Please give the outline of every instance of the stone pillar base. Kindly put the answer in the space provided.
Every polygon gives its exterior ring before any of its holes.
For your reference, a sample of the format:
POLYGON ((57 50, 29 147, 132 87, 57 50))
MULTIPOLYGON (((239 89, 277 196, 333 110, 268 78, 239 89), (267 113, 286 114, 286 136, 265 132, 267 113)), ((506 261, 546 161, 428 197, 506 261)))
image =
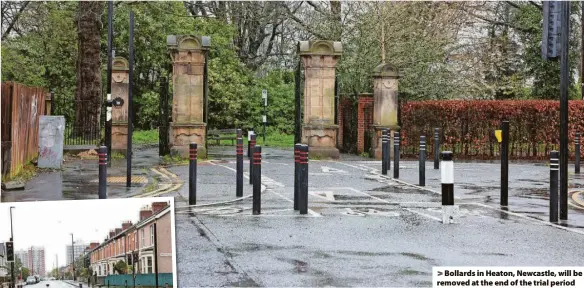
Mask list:
POLYGON ((112 142, 111 153, 119 153, 125 156, 126 158, 127 154, 127 146, 128 128, 127 123, 112 123, 112 142))
POLYGON ((389 129, 391 130, 390 137, 390 147, 389 151, 391 156, 390 159, 393 159, 393 147, 394 137, 393 139, 394 132, 399 128, 396 126, 386 126, 374 125, 375 133, 373 141, 371 142, 372 144, 371 150, 373 151, 373 157, 378 160, 381 160, 382 154, 382 129, 389 129))
POLYGON ((338 125, 305 125, 303 128, 303 139, 302 143, 308 144, 309 148, 309 157, 339 159, 340 153, 336 145, 336 139, 337 135, 338 125))
POLYGON ((206 123, 188 124, 176 124, 172 123, 170 129, 170 145, 171 155, 178 155, 183 158, 189 158, 189 146, 192 141, 198 144, 197 155, 198 153, 198 158, 207 158, 207 152, 205 147, 206 123))

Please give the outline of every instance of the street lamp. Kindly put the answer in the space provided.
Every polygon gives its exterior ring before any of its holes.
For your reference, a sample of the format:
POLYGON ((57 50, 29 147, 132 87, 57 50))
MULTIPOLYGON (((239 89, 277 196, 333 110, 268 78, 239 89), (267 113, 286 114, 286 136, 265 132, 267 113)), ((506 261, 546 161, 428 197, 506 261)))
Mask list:
POLYGON ((71 247, 72 253, 72 267, 73 281, 75 281, 75 261, 74 252, 74 248, 73 233, 71 233, 71 239, 72 243, 71 247))
MULTIPOLYGON (((14 288, 15 286, 14 266, 14 261, 12 261, 11 264, 11 279, 12 287, 14 288)), ((11 234, 10 241, 13 242, 13 231, 12 214, 12 209, 16 207, 12 206, 10 208, 10 216, 11 234)))

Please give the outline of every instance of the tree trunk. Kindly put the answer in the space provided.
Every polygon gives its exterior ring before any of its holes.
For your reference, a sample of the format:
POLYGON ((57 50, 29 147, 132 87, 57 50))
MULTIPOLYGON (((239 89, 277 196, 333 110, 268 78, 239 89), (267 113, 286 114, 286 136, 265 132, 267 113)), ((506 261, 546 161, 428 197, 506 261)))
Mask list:
POLYGON ((333 22, 333 33, 332 38, 334 38, 330 40, 337 41, 341 41, 342 35, 342 25, 341 2, 339 1, 330 1, 330 9, 333 22))
POLYGON ((101 89, 100 41, 101 31, 102 25, 101 18, 105 5, 103 1, 79 1, 78 12, 76 21, 78 33, 77 84, 75 98, 75 128, 73 132, 75 136, 92 137, 98 136, 100 131, 100 116, 102 100, 101 89))

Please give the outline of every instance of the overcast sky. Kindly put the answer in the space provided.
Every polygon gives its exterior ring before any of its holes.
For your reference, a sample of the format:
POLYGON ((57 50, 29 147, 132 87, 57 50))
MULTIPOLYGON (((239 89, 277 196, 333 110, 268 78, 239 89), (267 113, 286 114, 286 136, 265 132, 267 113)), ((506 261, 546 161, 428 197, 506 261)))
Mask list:
POLYGON ((156 197, 158 198, 130 199, 83 200, 0 203, 0 242, 7 242, 10 237, 10 206, 15 207, 12 211, 15 250, 27 249, 31 246, 43 246, 45 250, 45 267, 47 272, 52 270, 58 257, 59 266, 66 265, 66 260, 66 245, 71 245, 71 233, 73 233, 75 242, 83 242, 89 245, 90 242, 102 242, 108 234, 111 229, 120 228, 123 221, 131 221, 135 224, 139 218, 139 211, 142 206, 151 204, 152 202, 161 201, 173 203, 173 197, 156 197))

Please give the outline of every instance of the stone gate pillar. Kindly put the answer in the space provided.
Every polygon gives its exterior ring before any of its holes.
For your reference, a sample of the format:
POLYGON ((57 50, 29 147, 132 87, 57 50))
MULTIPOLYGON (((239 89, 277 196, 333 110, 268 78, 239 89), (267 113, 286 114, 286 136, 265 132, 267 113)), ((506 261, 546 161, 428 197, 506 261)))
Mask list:
POLYGON ((173 65, 173 74, 172 78, 173 90, 172 119, 169 141, 170 139, 171 154, 178 154, 184 157, 188 157, 189 153, 189 145, 192 141, 198 144, 198 155, 205 158, 207 154, 205 148, 206 124, 203 119, 204 103, 204 76, 205 56, 210 46, 210 38, 206 36, 182 35, 169 35, 167 38, 167 44, 173 65))
POLYGON ((129 65, 127 60, 122 57, 115 57, 112 61, 112 81, 111 86, 112 100, 119 98, 123 101, 123 106, 112 106, 112 152, 117 152, 126 155, 127 151, 128 119, 128 108, 129 76, 129 65))
POLYGON ((398 125, 398 80, 400 76, 398 70, 392 65, 387 63, 383 63, 374 68, 372 75, 374 88, 373 126, 375 130, 372 146, 373 154, 376 159, 381 159, 382 152, 381 143, 381 135, 383 127, 392 130, 390 141, 390 150, 393 156, 393 131, 398 131, 400 127, 398 125))
POLYGON ((341 42, 318 40, 313 41, 300 41, 298 47, 298 51, 303 63, 304 71, 304 114, 302 132, 302 143, 309 144, 309 153, 310 157, 339 158, 339 151, 336 146, 336 141, 338 126, 334 123, 335 101, 335 69, 338 61, 342 53, 342 47, 341 42))

